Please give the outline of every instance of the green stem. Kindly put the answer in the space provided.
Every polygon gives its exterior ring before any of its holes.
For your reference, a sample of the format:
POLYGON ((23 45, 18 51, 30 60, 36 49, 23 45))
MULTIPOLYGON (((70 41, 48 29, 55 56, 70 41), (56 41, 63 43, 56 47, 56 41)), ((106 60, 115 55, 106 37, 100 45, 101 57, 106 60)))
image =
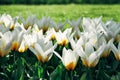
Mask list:
POLYGON ((73 71, 68 71, 69 76, 70 80, 73 80, 73 71))
POLYGON ((44 78, 44 79, 48 78, 47 71, 47 64, 46 63, 42 63, 43 73, 42 78, 44 78))

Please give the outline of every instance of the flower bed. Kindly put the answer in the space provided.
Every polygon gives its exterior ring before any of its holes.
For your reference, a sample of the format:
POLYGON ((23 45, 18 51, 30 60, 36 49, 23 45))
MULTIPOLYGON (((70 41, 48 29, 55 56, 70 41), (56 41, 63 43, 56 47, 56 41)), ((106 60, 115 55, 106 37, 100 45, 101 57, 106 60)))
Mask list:
POLYGON ((105 80, 110 79, 117 80, 119 78, 120 72, 120 66, 119 62, 120 58, 120 23, 118 23, 112 20, 105 22, 102 21, 102 17, 97 18, 93 18, 93 19, 81 17, 77 20, 71 20, 73 21, 67 20, 66 22, 62 23, 61 22, 57 23, 54 21, 49 17, 44 17, 40 19, 36 18, 36 16, 30 16, 29 15, 27 19, 25 19, 21 16, 17 16, 13 18, 9 15, 7 14, 3 14, 0 18, 0 78, 3 79, 14 79, 16 80, 21 79, 19 80, 28 79, 46 79, 55 80, 53 79, 59 80, 63 79, 64 80, 68 79, 73 80, 86 80, 84 79, 91 80, 105 80))

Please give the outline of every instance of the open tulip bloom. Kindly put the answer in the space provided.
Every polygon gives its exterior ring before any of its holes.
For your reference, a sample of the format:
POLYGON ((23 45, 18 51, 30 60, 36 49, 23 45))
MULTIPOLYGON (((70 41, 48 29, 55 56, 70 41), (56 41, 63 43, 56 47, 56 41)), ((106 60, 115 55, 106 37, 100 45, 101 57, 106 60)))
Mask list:
POLYGON ((75 52, 77 51, 73 51, 70 49, 67 50, 64 46, 62 53, 62 57, 59 55, 60 54, 54 51, 54 54, 60 58, 63 64, 67 70, 74 70, 75 66, 76 67, 78 60, 79 57, 77 53, 75 52))
POLYGON ((0 34, 0 56, 2 57, 7 55, 10 51, 12 47, 12 43, 14 40, 16 36, 16 32, 11 32, 9 31, 3 34, 0 34))
POLYGON ((20 52, 25 52, 29 47, 30 46, 34 47, 34 43, 36 43, 39 38, 43 38, 44 36, 42 32, 42 30, 38 31, 40 32, 34 31, 31 33, 26 33, 28 32, 24 33, 21 43, 21 44, 18 50, 20 52))
POLYGON ((47 31, 49 27, 53 27, 54 25, 54 21, 49 17, 43 17, 42 19, 38 20, 36 24, 38 25, 39 29, 42 29, 44 33, 45 32, 47 31))
POLYGON ((45 62, 49 61, 53 54, 54 49, 56 48, 57 44, 53 45, 52 42, 52 41, 45 42, 45 38, 42 38, 38 40, 34 45, 34 47, 29 47, 29 48, 36 56, 38 60, 44 63, 45 62))
POLYGON ((88 42, 87 42, 84 47, 80 46, 78 47, 77 52, 79 56, 80 56, 83 63, 86 67, 94 67, 98 64, 100 57, 100 56, 103 52, 105 47, 105 45, 101 45, 95 52, 93 45, 88 42))
POLYGON ((75 32, 75 36, 74 34, 75 38, 79 39, 82 31, 81 30, 83 29, 81 25, 82 18, 80 17, 77 21, 73 20, 72 21, 68 21, 68 22, 72 28, 72 32, 75 32))
POLYGON ((111 20, 109 21, 105 24, 106 23, 102 23, 102 28, 104 29, 104 33, 106 38, 108 41, 113 38, 114 38, 115 41, 119 42, 120 40, 120 33, 119 35, 120 31, 120 23, 117 23, 111 20))
POLYGON ((58 44, 62 46, 66 46, 68 44, 69 40, 72 36, 71 32, 72 30, 72 28, 68 28, 70 29, 67 29, 63 32, 62 33, 60 29, 58 33, 57 31, 55 34, 55 37, 57 41, 58 44))
POLYGON ((56 39, 55 36, 56 32, 54 28, 52 28, 48 29, 48 31, 46 33, 46 40, 55 40, 56 39))
POLYGON ((31 26, 32 28, 36 21, 36 16, 34 15, 31 16, 28 16, 26 20, 25 20, 21 15, 19 19, 21 20, 23 24, 25 29, 27 29, 31 26))
POLYGON ((116 60, 119 60, 120 62, 120 43, 119 41, 118 46, 115 46, 113 43, 113 39, 111 42, 110 48, 111 46, 110 50, 111 49, 115 56, 116 60))
POLYGON ((18 17, 13 18, 9 15, 7 14, 3 14, 0 19, 0 23, 2 23, 6 26, 4 27, 9 27, 10 30, 14 28, 16 21, 17 23, 18 17))

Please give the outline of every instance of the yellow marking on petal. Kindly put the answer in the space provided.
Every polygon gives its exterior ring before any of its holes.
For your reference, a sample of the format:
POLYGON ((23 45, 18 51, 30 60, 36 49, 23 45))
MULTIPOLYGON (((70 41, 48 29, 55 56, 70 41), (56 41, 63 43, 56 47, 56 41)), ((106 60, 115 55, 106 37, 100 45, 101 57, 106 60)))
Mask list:
POLYGON ((86 59, 82 59, 83 66, 84 64, 87 68, 88 66, 88 61, 86 59))
POLYGON ((13 23, 10 27, 10 30, 14 30, 14 26, 15 27, 13 23))
POLYGON ((32 26, 30 24, 26 24, 25 26, 24 24, 24 27, 26 30, 30 27, 28 26, 32 26))
POLYGON ((6 50, 8 51, 5 51, 3 57, 7 55, 8 55, 10 50, 6 50))
POLYGON ((21 48, 20 47, 19 52, 25 52, 25 48, 21 48))
POLYGON ((34 43, 30 46, 32 46, 33 49, 34 47, 34 43))
POLYGON ((48 27, 45 26, 42 28, 44 33, 48 30, 48 27))
POLYGON ((0 50, 0 56, 3 57, 2 55, 3 55, 1 48, 0 50))
POLYGON ((55 35, 53 33, 51 36, 51 40, 55 40, 55 35))
POLYGON ((70 63, 65 66, 67 70, 74 70, 74 68, 75 68, 77 63, 76 62, 72 62, 70 63))
POLYGON ((77 33, 75 36, 78 41, 80 37, 77 33))
POLYGON ((97 40, 94 39, 93 42, 93 44, 96 44, 97 40))
POLYGON ((13 50, 17 51, 19 47, 19 43, 15 41, 12 43, 12 47, 11 50, 13 50))
POLYGON ((108 57, 110 53, 110 49, 105 50, 102 54, 101 57, 105 57, 104 58, 108 57))
POLYGON ((41 30, 37 29, 36 28, 36 32, 39 32, 41 30))
POLYGON ((1 49, 0 50, 0 56, 3 57, 9 54, 9 50, 7 50, 3 53, 1 49))
POLYGON ((64 39, 58 42, 58 44, 62 46, 66 46, 68 44, 68 40, 66 39, 64 39))
POLYGON ((36 54, 38 61, 43 62, 43 63, 48 61, 48 57, 44 58, 38 53, 39 54, 36 54))
POLYGON ((120 61, 120 54, 118 53, 113 54, 115 55, 116 60, 120 61))
POLYGON ((94 62, 89 65, 87 66, 90 68, 92 68, 96 66, 97 64, 94 62))
POLYGON ((91 64, 88 65, 89 68, 92 68, 96 66, 97 65, 99 60, 98 59, 94 60, 91 64))
POLYGON ((27 45, 25 45, 25 52, 27 50, 29 46, 27 45))
POLYGON ((60 29, 54 28, 57 33, 59 30, 60 29))
POLYGON ((120 40, 120 35, 119 34, 115 37, 114 41, 115 39, 115 42, 119 42, 120 40))

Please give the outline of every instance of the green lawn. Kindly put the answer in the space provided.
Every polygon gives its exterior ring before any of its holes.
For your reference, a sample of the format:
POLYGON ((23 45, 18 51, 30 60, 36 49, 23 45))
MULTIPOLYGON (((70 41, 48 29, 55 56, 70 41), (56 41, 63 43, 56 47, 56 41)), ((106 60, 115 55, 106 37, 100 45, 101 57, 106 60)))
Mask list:
POLYGON ((80 16, 89 17, 96 17, 103 16, 103 20, 105 21, 110 19, 114 19, 116 21, 120 21, 120 5, 77 5, 71 4, 69 5, 0 5, 0 14, 7 13, 13 16, 21 15, 25 17, 30 16, 28 15, 36 14, 38 18, 41 18, 43 16, 51 16, 52 18, 53 19, 57 21, 61 21, 60 20, 64 21, 68 19, 76 19, 80 17, 80 16))

